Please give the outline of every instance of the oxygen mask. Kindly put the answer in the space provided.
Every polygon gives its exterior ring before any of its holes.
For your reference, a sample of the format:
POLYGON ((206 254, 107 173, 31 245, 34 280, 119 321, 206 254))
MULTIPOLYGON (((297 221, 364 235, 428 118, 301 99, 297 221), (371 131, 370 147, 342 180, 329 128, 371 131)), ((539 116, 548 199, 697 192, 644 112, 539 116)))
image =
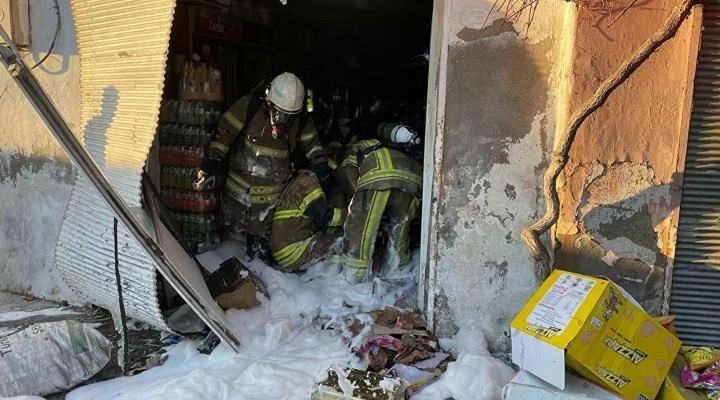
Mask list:
POLYGON ((272 128, 272 132, 273 138, 277 139, 279 135, 282 136, 286 135, 288 125, 291 115, 271 107, 270 110, 270 120, 272 128))

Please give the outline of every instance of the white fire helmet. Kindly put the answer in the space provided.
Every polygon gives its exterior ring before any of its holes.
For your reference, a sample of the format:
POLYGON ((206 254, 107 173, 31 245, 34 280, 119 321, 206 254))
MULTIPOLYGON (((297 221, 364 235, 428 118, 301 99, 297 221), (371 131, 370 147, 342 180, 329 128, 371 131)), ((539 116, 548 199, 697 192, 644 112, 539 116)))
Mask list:
POLYGON ((304 102, 305 91, 304 86, 300 79, 296 75, 286 72, 275 77, 271 83, 266 96, 266 100, 271 103, 279 111, 289 114, 298 114, 302 109, 304 102))

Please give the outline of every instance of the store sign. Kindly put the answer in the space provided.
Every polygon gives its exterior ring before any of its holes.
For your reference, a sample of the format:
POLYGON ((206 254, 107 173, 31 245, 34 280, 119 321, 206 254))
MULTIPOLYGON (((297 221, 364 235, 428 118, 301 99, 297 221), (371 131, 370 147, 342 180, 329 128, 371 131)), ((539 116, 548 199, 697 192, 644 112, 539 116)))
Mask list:
POLYGON ((198 32, 199 34, 232 41, 241 41, 241 27, 236 24, 230 24, 219 21, 209 17, 199 16, 198 32))

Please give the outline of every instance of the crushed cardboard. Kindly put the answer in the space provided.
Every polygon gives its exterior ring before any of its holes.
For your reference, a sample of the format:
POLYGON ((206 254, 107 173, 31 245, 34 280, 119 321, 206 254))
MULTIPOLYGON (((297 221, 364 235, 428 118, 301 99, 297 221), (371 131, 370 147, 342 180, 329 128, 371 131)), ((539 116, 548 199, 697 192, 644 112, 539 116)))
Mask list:
POLYGON ((433 357, 438 348, 438 340, 424 329, 426 325, 424 319, 418 313, 403 312, 393 308, 387 308, 383 310, 377 310, 366 313, 371 319, 359 317, 346 322, 342 335, 344 342, 349 344, 352 350, 366 361, 371 369, 380 372, 391 367, 395 364, 410 364, 433 357))
MULTIPOLYGON (((412 312, 405 312, 392 308, 387 308, 357 315, 340 325, 324 326, 341 335, 342 339, 358 357, 364 360, 369 372, 401 379, 405 399, 419 392, 422 388, 438 379, 445 371, 449 362, 453 361, 452 355, 437 351, 439 347, 438 340, 430 333, 425 330, 426 324, 422 316, 412 312)), ((351 398, 349 397, 331 397, 340 395, 329 389, 323 389, 323 397, 312 397, 319 399, 351 398)), ((366 397, 351 397, 363 400, 366 397)), ((320 393, 318 388, 314 393, 320 393)))
POLYGON ((672 334, 677 337, 678 335, 673 323, 676 318, 674 315, 668 315, 664 316, 658 317, 655 319, 667 330, 672 334))
POLYGON ((239 260, 235 256, 221 263, 219 269, 205 277, 205 281, 212 296, 220 306, 226 309, 248 309, 259 305, 258 295, 263 296, 269 299, 269 295, 267 290, 261 280, 239 260))

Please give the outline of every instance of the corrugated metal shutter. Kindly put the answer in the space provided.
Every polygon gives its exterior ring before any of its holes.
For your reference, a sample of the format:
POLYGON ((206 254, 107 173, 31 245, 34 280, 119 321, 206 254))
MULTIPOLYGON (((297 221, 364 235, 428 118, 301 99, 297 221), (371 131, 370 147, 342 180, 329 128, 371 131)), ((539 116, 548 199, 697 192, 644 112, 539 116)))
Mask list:
POLYGON ((696 74, 694 95, 680 213, 680 218, 671 293, 670 312, 677 316, 675 326, 684 344, 720 346, 720 4, 715 2, 704 7, 703 16, 704 27, 696 74))
MULTIPOLYGON (((175 5, 175 0, 70 0, 76 31, 80 63, 81 111, 83 142, 114 188, 130 207, 140 207, 141 174, 156 131, 168 51, 169 38, 175 5)), ((84 174, 79 174, 62 226, 56 250, 56 264, 68 286, 89 302, 111 309, 118 307, 114 273, 113 214, 84 174)), ((162 329, 166 327, 157 300, 156 266, 135 239, 123 226, 119 230, 120 263, 127 315, 162 329)))

